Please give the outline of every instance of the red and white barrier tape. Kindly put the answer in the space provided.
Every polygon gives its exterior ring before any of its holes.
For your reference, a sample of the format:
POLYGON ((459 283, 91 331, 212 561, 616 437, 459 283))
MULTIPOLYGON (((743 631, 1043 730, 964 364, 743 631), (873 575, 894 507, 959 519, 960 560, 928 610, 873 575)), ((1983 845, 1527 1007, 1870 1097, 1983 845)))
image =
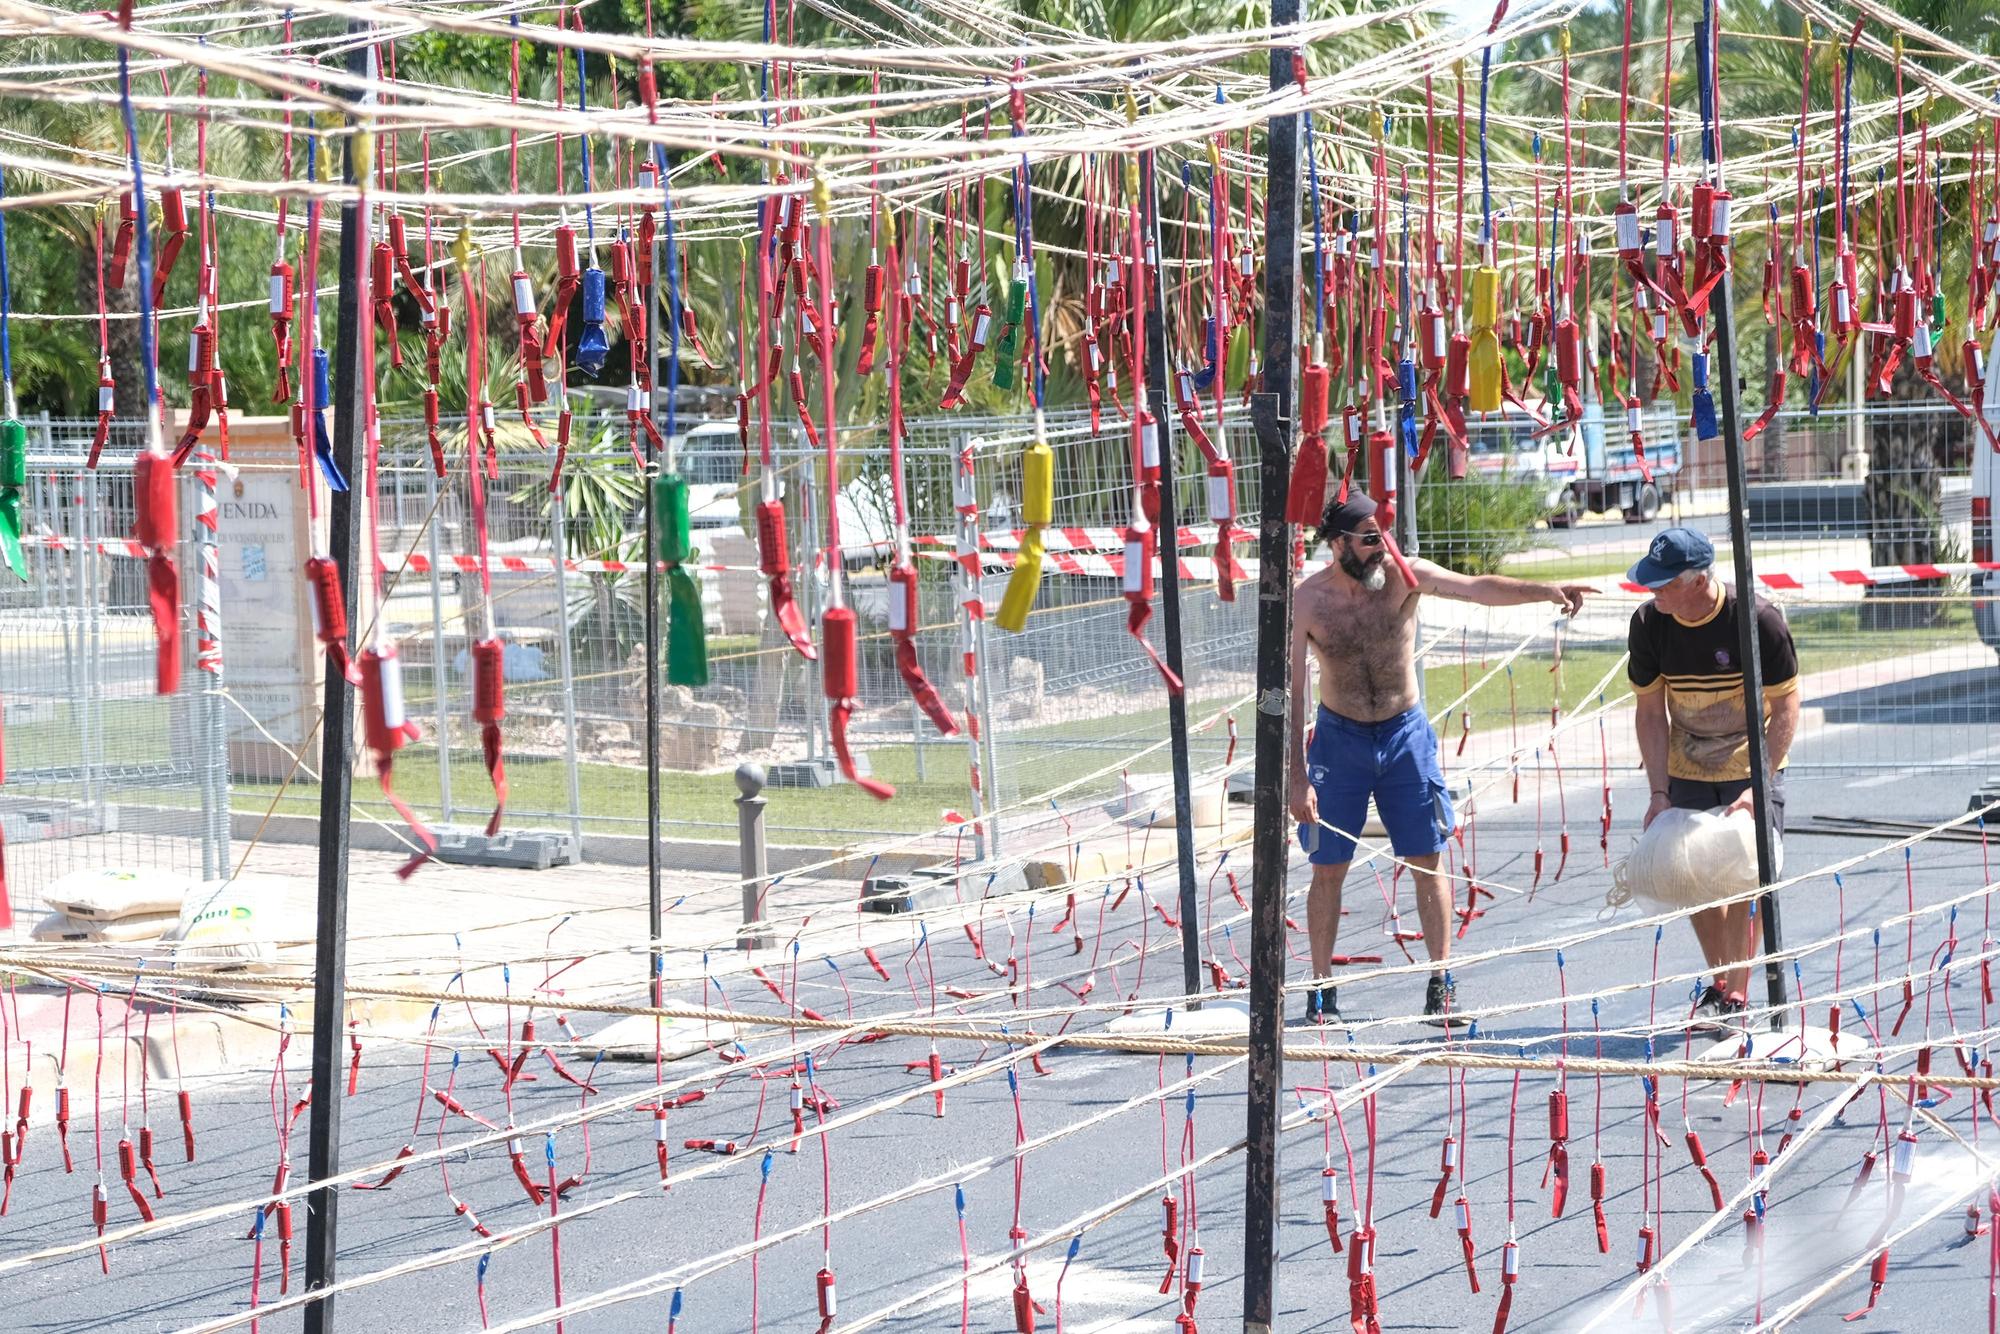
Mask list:
MULTIPOLYGON (((1761 588, 1774 591, 1803 591, 1814 586, 1870 587, 2000 572, 2000 560, 1846 568, 1820 571, 1762 573, 1756 577, 1761 588)), ((1075 576, 1122 578, 1125 564, 1122 539, 1115 548, 1101 553, 1080 547, 1064 550, 1051 545, 1045 560, 1046 569, 1075 576)), ((97 541, 85 544, 60 534, 24 535, 24 543, 62 551, 75 551, 87 546, 101 555, 143 559, 145 547, 131 540, 97 541)), ((558 563, 550 556, 492 556, 492 570, 507 573, 551 573, 558 563)), ((562 562, 565 571, 575 573, 618 573, 643 571, 643 562, 568 558, 562 562)), ((1181 557, 1179 564, 1182 577, 1210 581, 1216 576, 1213 557, 1181 557)), ((463 573, 478 573, 481 563, 475 554, 442 556, 437 567, 463 573)), ((390 566, 427 574, 434 568, 428 554, 414 553, 389 559, 390 566)), ((1014 550, 993 549, 981 556, 982 564, 1010 569, 1018 557, 1014 550)), ((755 572, 756 567, 703 562, 683 567, 702 570, 755 572)), ((1182 546, 1197 545, 1213 541, 1213 534, 1194 529, 1182 529, 1182 546)), ((1634 583, 1582 580, 1633 593, 1652 591, 1634 583)), ((958 560, 951 552, 925 551, 916 554, 932 560, 958 560)), ((1067 529, 1064 534, 1114 534, 1114 529, 1067 529)), ((1300 568, 1305 575, 1324 567, 1324 562, 1308 562, 1300 568)), ((1254 574, 1256 564, 1253 558, 1242 563, 1254 574)), ((990 542, 1006 535, 990 533, 982 536, 990 542)), ((928 546, 941 539, 920 538, 928 546)))
MULTIPOLYGON (((1125 530, 1120 527, 1083 527, 1045 528, 1041 532, 1045 549, 1052 552, 1122 552, 1125 545, 1125 530)), ((982 531, 977 539, 984 550, 1017 551, 1025 529, 982 531)), ((1178 545, 1182 547, 1210 546, 1216 542, 1217 531, 1214 526, 1184 526, 1178 529, 1178 545)), ((918 535, 911 540, 923 546, 954 546, 959 539, 955 534, 918 535)), ((1237 544, 1254 545, 1255 535, 1232 530, 1237 544)))

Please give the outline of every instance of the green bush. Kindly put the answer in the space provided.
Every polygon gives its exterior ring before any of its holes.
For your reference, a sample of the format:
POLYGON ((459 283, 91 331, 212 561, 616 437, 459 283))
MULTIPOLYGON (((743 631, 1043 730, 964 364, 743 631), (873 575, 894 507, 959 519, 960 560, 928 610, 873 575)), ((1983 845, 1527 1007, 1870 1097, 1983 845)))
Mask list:
POLYGON ((1423 557, 1452 570, 1471 575, 1497 573, 1507 557, 1536 546, 1535 527, 1547 517, 1546 488, 1540 481, 1522 481, 1503 476, 1490 478, 1474 474, 1461 481, 1450 481, 1435 473, 1417 486, 1418 549, 1423 557))

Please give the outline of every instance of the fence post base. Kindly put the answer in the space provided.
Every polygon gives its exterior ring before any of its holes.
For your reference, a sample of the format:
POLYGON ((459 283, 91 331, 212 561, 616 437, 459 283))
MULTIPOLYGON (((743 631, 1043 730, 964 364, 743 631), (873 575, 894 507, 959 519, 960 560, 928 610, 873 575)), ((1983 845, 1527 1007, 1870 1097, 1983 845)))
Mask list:
POLYGON ((767 800, 761 796, 766 778, 763 767, 747 763, 736 767, 735 778, 740 794, 735 800, 738 812, 742 903, 742 923, 737 936, 738 948, 746 950, 772 946, 776 939, 763 919, 761 898, 768 880, 768 854, 764 821, 767 800))

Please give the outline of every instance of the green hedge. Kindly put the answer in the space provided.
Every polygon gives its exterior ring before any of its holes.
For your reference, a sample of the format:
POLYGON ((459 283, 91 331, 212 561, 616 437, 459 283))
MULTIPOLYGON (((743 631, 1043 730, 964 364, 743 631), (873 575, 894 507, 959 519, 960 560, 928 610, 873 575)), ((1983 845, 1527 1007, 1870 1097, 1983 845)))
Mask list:
POLYGON ((1418 548, 1423 557, 1447 568, 1470 575, 1497 573, 1507 557, 1536 546, 1535 525, 1547 518, 1546 485, 1539 480, 1528 481, 1472 475, 1461 481, 1448 481, 1436 472, 1417 487, 1418 548))

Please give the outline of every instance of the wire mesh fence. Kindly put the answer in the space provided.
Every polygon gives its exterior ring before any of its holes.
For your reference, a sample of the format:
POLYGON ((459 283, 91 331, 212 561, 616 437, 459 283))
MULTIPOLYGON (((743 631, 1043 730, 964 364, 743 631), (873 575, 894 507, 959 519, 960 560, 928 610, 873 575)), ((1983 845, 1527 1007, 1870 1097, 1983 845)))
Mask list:
MULTIPOLYGON (((833 779, 820 664, 800 656, 773 624, 752 521, 762 471, 731 418, 681 419, 669 453, 687 482, 710 658, 705 686, 662 685, 660 738, 664 822, 669 837, 733 839, 736 764, 761 763, 772 779, 769 825, 778 842, 840 844, 935 828, 954 811, 997 849, 1011 821, 1061 818, 1061 809, 980 822, 981 813, 1094 774, 1063 801, 1073 806, 1164 783, 1167 692, 1130 630, 1118 571, 1132 500, 1129 423, 1075 412, 1047 418, 1058 466, 1052 552, 1024 630, 1006 634, 966 606, 998 607, 1018 543, 1026 417, 911 421, 901 472, 918 581, 917 656, 962 730, 943 736, 909 698, 888 631, 888 560, 899 539, 884 443, 870 427, 845 431, 839 476, 798 432, 778 432, 772 464, 790 515, 792 582, 813 621, 830 597, 835 524, 842 595, 860 620, 859 702, 851 734, 868 770, 900 788, 887 804, 833 779), (982 538, 971 561, 955 560, 962 504, 982 538)), ((156 697, 143 563, 129 554, 133 437, 122 425, 97 473, 81 466, 93 423, 45 422, 33 456, 31 578, 0 592, 10 782, 0 796, 17 885, 40 886, 88 857, 215 873, 228 862, 229 817, 316 816, 318 651, 259 652, 261 586, 290 591, 296 619, 308 522, 291 523, 298 549, 230 533, 268 486, 296 488, 294 462, 246 461, 222 476, 223 675, 190 670, 181 695, 156 697), (103 851, 61 833, 122 841, 103 851)), ((477 828, 495 802, 472 712, 471 642, 492 634, 505 641, 508 828, 559 828, 585 837, 643 832, 645 815, 644 492, 622 412, 577 418, 559 492, 525 429, 502 426, 485 488, 489 563, 482 579, 460 434, 445 478, 436 476, 421 421, 385 421, 376 511, 380 593, 362 597, 361 638, 399 646, 409 714, 423 735, 395 756, 393 783, 431 824, 477 828)), ((1810 690, 1794 767, 1893 772, 1916 765, 1980 768, 1999 753, 1993 649, 2000 631, 1983 574, 1842 582, 1842 570, 1965 560, 1973 554, 1993 477, 1977 427, 1942 406, 1875 404, 1862 413, 1781 413, 1752 446, 1751 524, 1760 569, 1800 583, 1783 593, 1810 690)), ((1638 469, 1623 417, 1566 441, 1502 419, 1477 426, 1468 479, 1416 487, 1420 551, 1441 563, 1553 579, 1614 580, 1659 525, 1678 520, 1724 535, 1725 510, 1702 445, 1664 408, 1641 420, 1649 469, 1638 469)), ((1254 675, 1254 590, 1217 586, 1199 457, 1183 437, 1176 451, 1184 659, 1196 768, 1221 761, 1235 741, 1224 707, 1244 698, 1254 675)), ((1490 740, 1560 699, 1546 616, 1430 601, 1422 618, 1433 709, 1526 635, 1541 636, 1469 709, 1490 740)), ((1616 663, 1633 600, 1608 595, 1566 631, 1562 678, 1576 691, 1616 663)), ((357 814, 395 827, 392 809, 365 775, 355 787, 357 814)), ((1235 458, 1255 457, 1247 419, 1231 416, 1216 434, 1235 458)), ((1238 473, 1240 525, 1255 528, 1256 469, 1238 473)), ((181 553, 189 623, 199 593, 193 542, 181 553)), ((199 482, 187 477, 182 511, 194 515, 199 482)))
MULTIPOLYGON (((1046 572, 1025 631, 1009 635, 965 614, 966 574, 950 557, 957 518, 954 472, 972 458, 977 519, 989 537, 976 594, 997 608, 1021 511, 1018 453, 1033 431, 1029 418, 913 420, 904 453, 909 533, 919 579, 918 658, 961 728, 945 737, 916 708, 893 660, 886 572, 896 533, 884 444, 865 429, 842 432, 848 463, 830 488, 823 455, 797 434, 780 433, 773 460, 789 513, 793 585, 810 622, 830 597, 830 527, 838 523, 842 593, 861 623, 860 706, 850 730, 864 767, 900 788, 900 799, 881 804, 833 778, 820 663, 803 658, 774 626, 753 534, 760 468, 743 450, 734 418, 679 420, 669 454, 690 485, 690 515, 710 653, 705 686, 662 685, 660 737, 664 821, 669 837, 733 838, 736 764, 763 764, 777 789, 768 820, 778 841, 833 843, 935 827, 946 810, 969 816, 1083 775, 1113 769, 1075 798, 1093 800, 1125 784, 1118 761, 1163 737, 1166 695, 1160 676, 1127 631, 1128 604, 1110 566, 1132 507, 1128 428, 1113 417, 1095 431, 1083 413, 1047 419, 1059 461, 1055 525, 1075 560, 1046 572)), ((394 757, 394 787, 429 823, 480 826, 494 804, 472 708, 470 645, 491 634, 505 642, 507 826, 565 829, 580 835, 642 833, 645 821, 644 491, 622 414, 577 419, 556 504, 548 458, 517 428, 502 427, 484 484, 489 575, 482 580, 461 437, 445 479, 437 478, 421 421, 384 421, 377 515, 381 593, 364 601, 359 637, 395 644, 403 664, 406 710, 424 734, 394 757)), ((1253 629, 1247 599, 1220 600, 1211 581, 1184 580, 1185 672, 1198 715, 1211 701, 1248 688, 1253 629)), ((273 744, 231 750, 238 810, 307 816, 317 812, 315 747, 273 744)), ((1177 494, 1189 541, 1211 542, 1201 477, 1189 448, 1177 494)), ((355 787, 358 813, 394 827, 390 805, 364 777, 355 787)), ((1220 724, 1195 739, 1196 763, 1224 754, 1228 729, 1220 724)), ((1248 427, 1231 420, 1223 439, 1239 454, 1249 450, 1248 427)), ((1242 484, 1244 522, 1254 522, 1255 477, 1242 484)), ((1164 749, 1137 764, 1138 773, 1165 773, 1164 749)), ((315 691, 310 658, 300 666, 302 692, 315 691)), ((1000 829, 991 821, 975 826, 981 846, 1000 829)), ((300 729, 273 727, 271 737, 288 743, 300 729)))
MULTIPOLYGON (((2000 755, 2000 671, 1994 666, 2000 631, 1991 574, 1967 566, 1991 559, 1992 449, 1981 426, 1943 403, 1874 401, 1861 408, 1780 411, 1747 446, 1747 518, 1761 595, 1784 606, 1798 651, 1806 711, 1790 767, 1801 772, 1859 773, 1887 783, 1916 769, 1984 772, 2000 755)), ((1656 463, 1671 456, 1653 442, 1679 446, 1672 482, 1655 515, 1612 505, 1601 517, 1564 511, 1554 478, 1516 470, 1517 503, 1433 483, 1419 493, 1425 554, 1470 569, 1497 551, 1510 574, 1607 584, 1628 568, 1657 529, 1676 522, 1705 531, 1717 548, 1719 573, 1734 582, 1720 443, 1695 439, 1663 408, 1645 417, 1648 451, 1656 463)), ((1528 622, 1433 602, 1425 610, 1426 626, 1439 640, 1431 666, 1445 685, 1456 681, 1468 655, 1473 678, 1528 622)), ((1564 632, 1571 682, 1616 664, 1636 594, 1606 597, 1564 632)), ((1517 662, 1510 678, 1517 691, 1553 666, 1549 644, 1541 644, 1517 662)), ((1501 717, 1519 731, 1502 679, 1473 703, 1475 716, 1501 717)), ((1562 445, 1536 447, 1516 433, 1488 452, 1556 459, 1562 445)), ((1579 444, 1579 476, 1595 471, 1579 444)))
MULTIPOLYGON (((29 489, 24 501, 32 516, 25 581, 0 581, 0 708, 4 708, 6 785, 0 787, 0 833, 4 833, 10 896, 16 912, 38 913, 42 890, 66 874, 110 863, 209 878, 224 873, 229 855, 229 776, 221 745, 223 704, 218 677, 203 667, 193 628, 200 593, 199 552, 191 542, 180 563, 182 610, 178 631, 184 665, 178 693, 158 694, 155 631, 145 564, 123 550, 133 526, 134 501, 131 462, 138 436, 122 430, 109 442, 99 470, 82 466, 94 426, 43 420, 29 424, 29 489)), ((201 484, 192 468, 181 477, 179 500, 183 515, 196 514, 201 484)))

